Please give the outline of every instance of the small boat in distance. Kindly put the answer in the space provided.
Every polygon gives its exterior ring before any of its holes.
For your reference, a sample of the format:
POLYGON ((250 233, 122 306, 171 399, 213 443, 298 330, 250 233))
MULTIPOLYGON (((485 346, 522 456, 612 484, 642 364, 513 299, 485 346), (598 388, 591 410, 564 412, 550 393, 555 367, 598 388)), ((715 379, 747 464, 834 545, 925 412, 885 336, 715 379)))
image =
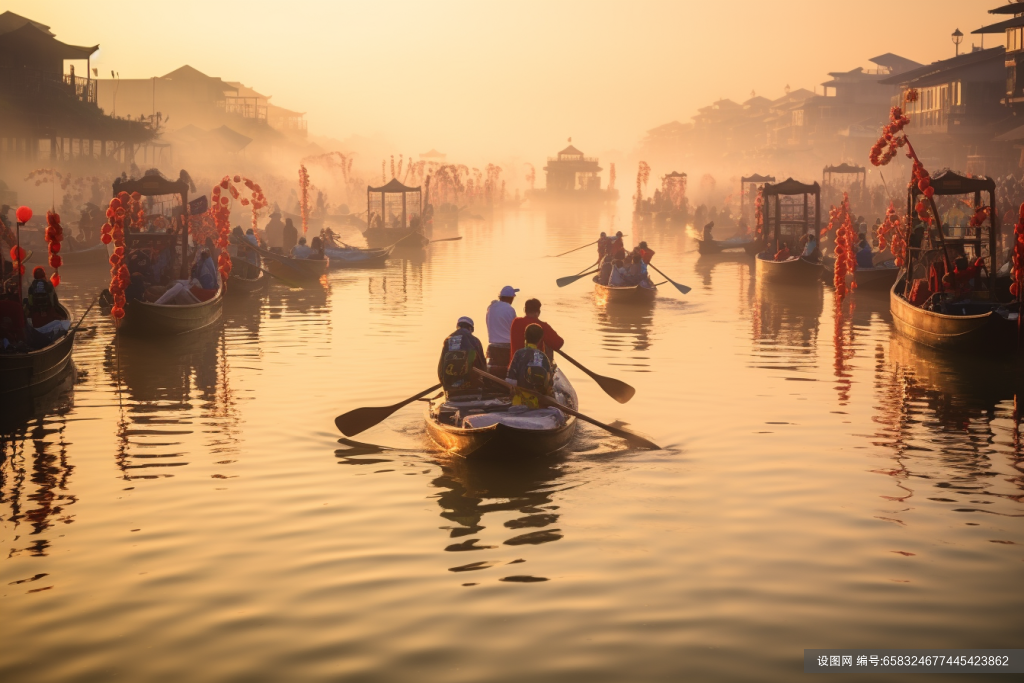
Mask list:
POLYGON ((817 261, 799 256, 799 240, 812 231, 817 235, 820 230, 820 187, 818 183, 805 184, 789 178, 777 184, 765 183, 762 189, 763 204, 763 225, 759 227, 759 232, 763 237, 765 250, 757 255, 755 261, 757 279, 766 284, 776 283, 818 285, 821 279, 821 265, 817 261), (792 255, 782 260, 775 260, 775 254, 787 247, 792 255), (812 199, 814 204, 812 217, 810 204, 812 199))
MULTIPOLYGON (((511 399, 506 393, 475 395, 471 397, 447 399, 443 393, 427 404, 424 417, 428 434, 434 442, 452 454, 471 459, 500 458, 518 458, 552 454, 568 446, 575 434, 577 418, 554 408, 528 409, 522 406, 512 406, 511 399)), ((578 399, 574 389, 560 369, 556 367, 553 382, 554 400, 573 410, 578 410, 578 399)))
POLYGON ((628 286, 610 286, 600 284, 597 275, 593 279, 595 286, 595 290, 598 300, 604 303, 626 304, 631 303, 650 303, 657 297, 657 286, 632 285, 628 286))
POLYGON ((229 276, 228 280, 227 295, 232 297, 239 296, 247 296, 262 291, 267 284, 270 277, 260 269, 255 278, 244 278, 238 275, 233 271, 229 276))

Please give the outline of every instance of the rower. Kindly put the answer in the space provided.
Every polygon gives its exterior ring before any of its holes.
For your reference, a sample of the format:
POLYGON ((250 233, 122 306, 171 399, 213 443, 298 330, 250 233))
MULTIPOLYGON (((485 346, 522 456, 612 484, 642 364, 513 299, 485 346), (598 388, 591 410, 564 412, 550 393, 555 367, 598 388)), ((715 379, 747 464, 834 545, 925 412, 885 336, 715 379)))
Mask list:
POLYGON ((438 378, 448 396, 479 393, 479 381, 476 374, 471 371, 475 368, 483 371, 487 369, 481 342, 473 335, 474 325, 471 318, 464 316, 457 320, 457 329, 444 340, 438 366, 438 378))
POLYGON ((608 252, 610 245, 613 240, 607 236, 605 232, 601 232, 597 244, 599 263, 608 252))
POLYGON ((712 232, 714 225, 714 220, 704 225, 703 230, 703 241, 708 242, 713 241, 712 232))
POLYGON ((598 276, 598 283, 604 286, 608 286, 610 281, 611 276, 613 269, 613 260, 610 254, 606 254, 603 258, 598 276))
POLYGON ((538 324, 544 329, 544 335, 537 347, 552 359, 554 352, 563 346, 564 341, 554 330, 551 326, 540 320, 541 302, 536 299, 529 299, 524 303, 525 316, 516 318, 512 323, 510 330, 510 339, 512 355, 524 345, 524 336, 526 327, 530 324, 538 324))
POLYGON ((298 240, 298 233, 289 217, 285 222, 283 232, 281 248, 285 254, 289 254, 296 245, 298 240))
MULTIPOLYGON (((525 346, 516 352, 508 368, 507 381, 517 387, 521 387, 546 396, 551 395, 553 376, 550 359, 537 347, 545 333, 544 328, 535 323, 530 323, 524 331, 525 346)), ((538 396, 517 390, 513 394, 513 405, 524 405, 531 408, 540 408, 538 396)))
POLYGON ((488 335, 487 360, 487 372, 501 377, 511 360, 510 328, 517 316, 512 304, 516 294, 519 290, 507 285, 501 289, 498 299, 491 302, 486 311, 486 323, 488 335))
POLYGON ((283 245, 285 224, 280 221, 281 214, 276 208, 270 215, 270 220, 264 229, 266 237, 266 241, 268 248, 281 248, 283 245))
POLYGON ((623 239, 623 234, 621 231, 617 231, 609 246, 609 252, 612 256, 613 259, 621 259, 625 256, 625 251, 623 239))

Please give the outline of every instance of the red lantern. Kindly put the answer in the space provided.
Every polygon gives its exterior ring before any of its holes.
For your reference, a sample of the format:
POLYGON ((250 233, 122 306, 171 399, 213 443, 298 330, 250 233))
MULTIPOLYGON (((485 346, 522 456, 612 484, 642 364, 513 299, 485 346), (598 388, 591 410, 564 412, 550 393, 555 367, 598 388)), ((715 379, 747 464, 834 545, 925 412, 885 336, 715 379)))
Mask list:
POLYGON ((56 287, 60 285, 61 279, 58 273, 54 273, 50 279, 52 286, 56 287))
POLYGON ((28 222, 32 218, 33 214, 32 210, 26 206, 20 206, 16 211, 16 217, 19 222, 24 224, 28 222))

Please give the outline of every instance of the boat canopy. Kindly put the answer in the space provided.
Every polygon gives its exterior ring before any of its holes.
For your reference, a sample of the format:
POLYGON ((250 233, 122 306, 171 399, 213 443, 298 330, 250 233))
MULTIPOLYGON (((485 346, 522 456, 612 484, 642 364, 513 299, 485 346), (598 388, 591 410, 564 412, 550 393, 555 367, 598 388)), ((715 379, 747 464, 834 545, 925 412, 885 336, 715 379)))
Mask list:
MULTIPOLYGON (((180 197, 180 205, 173 201, 160 203, 150 200, 147 207, 147 221, 156 213, 167 216, 171 232, 180 236, 180 277, 187 280, 189 273, 187 258, 190 227, 189 222, 188 197, 191 181, 189 174, 182 169, 177 180, 170 180, 158 173, 147 174, 138 179, 116 178, 112 185, 114 198, 122 191, 131 194, 137 192, 142 196, 151 198, 163 196, 180 197)), ((126 240, 132 231, 125 230, 126 240)), ((129 250, 133 247, 126 241, 129 250)), ((126 216, 126 223, 130 218, 126 216)))
POLYGON ((408 187, 395 178, 381 187, 367 187, 367 219, 369 228, 380 227, 399 229, 409 228, 414 221, 418 224, 420 215, 422 211, 422 187, 408 187), (379 219, 379 225, 374 225, 375 217, 379 219))
POLYGON ((776 250, 780 250, 782 242, 787 242, 790 247, 795 247, 797 240, 812 231, 816 236, 820 229, 821 204, 820 199, 820 187, 818 183, 808 184, 802 183, 791 178, 776 184, 766 183, 762 191, 765 203, 764 209, 765 213, 764 219, 768 230, 769 239, 774 241, 776 250), (813 196, 813 219, 810 203, 813 196), (795 198, 802 196, 802 201, 795 198))

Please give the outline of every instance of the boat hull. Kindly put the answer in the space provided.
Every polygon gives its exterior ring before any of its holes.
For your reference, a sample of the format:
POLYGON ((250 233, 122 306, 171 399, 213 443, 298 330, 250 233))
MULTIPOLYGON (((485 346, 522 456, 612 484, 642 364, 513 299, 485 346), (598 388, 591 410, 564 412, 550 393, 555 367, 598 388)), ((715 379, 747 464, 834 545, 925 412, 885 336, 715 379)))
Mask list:
MULTIPOLYGON (((59 382, 70 366, 74 341, 75 331, 73 330, 54 343, 42 349, 26 353, 0 354, 0 396, 8 397, 28 390, 44 392, 59 382)), ((65 307, 58 305, 63 312, 66 319, 70 320, 70 315, 65 307)))
POLYGON ((324 252, 330 257, 329 268, 334 269, 352 269, 382 267, 386 265, 386 261, 391 255, 394 249, 388 248, 386 249, 356 250, 329 249, 324 252), (355 255, 359 258, 351 258, 355 255))
POLYGON ((407 249, 424 247, 429 243, 429 239, 422 233, 409 229, 377 228, 365 230, 363 234, 369 248, 384 248, 394 246, 407 249))
POLYGON ((760 251, 759 246, 753 239, 739 240, 704 240, 697 237, 698 252, 703 255, 713 255, 728 251, 734 251, 741 250, 749 255, 753 255, 760 251))
MULTIPOLYGON (((578 419, 569 415, 564 425, 551 430, 536 430, 516 428, 501 423, 478 429, 464 429, 443 424, 431 418, 429 403, 425 410, 426 431, 432 440, 451 454, 474 460, 534 457, 554 454, 569 445, 575 434, 578 419)), ((578 406, 578 400, 574 390, 560 370, 556 369, 556 381, 567 387, 569 398, 567 406, 575 410, 578 406)))
POLYGON ((118 334, 150 336, 179 335, 206 328, 216 323, 222 317, 224 292, 223 287, 214 297, 207 301, 189 305, 160 305, 136 300, 126 303, 124 317, 119 321, 115 321, 118 334))
POLYGON ((755 259, 757 279, 766 284, 787 284, 808 285, 820 282, 822 274, 821 264, 798 258, 780 262, 759 253, 755 259))
POLYGON ((327 273, 330 263, 330 258, 318 259, 299 259, 287 257, 267 258, 267 266, 269 271, 274 274, 290 280, 311 281, 318 280, 327 273))
POLYGON ((949 315, 930 311, 914 306, 897 293, 902 289, 904 280, 901 276, 890 290, 890 308, 895 329, 901 335, 916 342, 935 349, 965 351, 981 355, 997 352, 1003 353, 1016 351, 1018 347, 1017 341, 1018 329, 1017 321, 1005 318, 993 310, 974 315, 949 315))
POLYGON ((599 300, 605 303, 620 303, 627 304, 648 303, 653 302, 657 295, 657 287, 643 287, 638 285, 627 287, 615 287, 602 285, 595 280, 595 292, 599 300))
MULTIPOLYGON (((890 267, 878 266, 870 269, 858 268, 855 275, 858 290, 875 291, 890 291, 899 277, 901 269, 894 266, 890 267)), ((823 259, 822 265, 824 278, 827 283, 834 283, 834 259, 823 259)))
POLYGON ((226 294, 229 296, 247 296, 263 290, 270 278, 264 272, 260 271, 257 278, 251 279, 238 277, 233 274, 229 276, 226 294))

